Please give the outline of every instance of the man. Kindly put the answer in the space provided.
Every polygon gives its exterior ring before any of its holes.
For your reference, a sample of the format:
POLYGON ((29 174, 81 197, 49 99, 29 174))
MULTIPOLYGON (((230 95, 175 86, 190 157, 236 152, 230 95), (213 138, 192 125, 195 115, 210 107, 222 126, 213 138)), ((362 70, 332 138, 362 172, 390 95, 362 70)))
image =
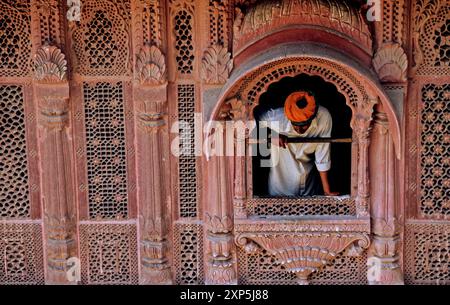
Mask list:
POLYGON ((269 176, 269 195, 274 196, 310 196, 323 194, 329 196, 339 195, 335 192, 331 192, 327 173, 331 169, 330 148, 330 143, 287 143, 287 137, 331 137, 332 119, 327 109, 317 104, 313 95, 306 91, 299 91, 291 94, 286 99, 284 108, 272 109, 263 114, 259 119, 261 125, 268 127, 279 134, 278 147, 272 146, 271 151, 272 165, 269 176), (313 169, 314 163, 319 173, 320 181, 313 169))

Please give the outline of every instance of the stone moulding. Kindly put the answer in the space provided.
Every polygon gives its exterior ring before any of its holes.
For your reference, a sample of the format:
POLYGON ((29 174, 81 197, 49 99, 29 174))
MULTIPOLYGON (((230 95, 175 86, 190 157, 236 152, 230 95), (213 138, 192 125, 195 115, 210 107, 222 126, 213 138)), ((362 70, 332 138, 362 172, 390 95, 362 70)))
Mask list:
MULTIPOLYGON (((298 234, 287 232, 259 232, 257 233, 242 233, 236 236, 235 240, 237 245, 249 252, 259 251, 260 247, 276 257, 277 261, 289 271, 295 273, 298 278, 298 284, 308 284, 308 278, 313 272, 317 272, 323 267, 333 260, 337 255, 351 246, 356 248, 367 249, 371 243, 367 233, 360 233, 312 232, 298 233, 298 234)), ((363 251, 355 251, 360 253, 363 251)))

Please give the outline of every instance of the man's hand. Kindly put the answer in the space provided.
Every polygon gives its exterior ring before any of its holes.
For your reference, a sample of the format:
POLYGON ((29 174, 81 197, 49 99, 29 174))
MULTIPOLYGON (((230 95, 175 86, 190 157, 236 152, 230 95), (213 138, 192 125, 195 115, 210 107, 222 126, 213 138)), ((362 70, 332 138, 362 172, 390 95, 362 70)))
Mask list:
POLYGON ((272 142, 272 143, 280 147, 285 148, 287 147, 287 141, 288 137, 284 135, 280 134, 278 134, 278 140, 277 142, 276 137, 272 142))
POLYGON ((319 171, 320 176, 322 183, 323 188, 325 197, 326 196, 338 196, 339 194, 339 192, 331 192, 330 189, 328 178, 328 171, 319 171))
POLYGON ((325 192, 324 190, 324 195, 327 196, 338 196, 339 194, 339 192, 325 192))

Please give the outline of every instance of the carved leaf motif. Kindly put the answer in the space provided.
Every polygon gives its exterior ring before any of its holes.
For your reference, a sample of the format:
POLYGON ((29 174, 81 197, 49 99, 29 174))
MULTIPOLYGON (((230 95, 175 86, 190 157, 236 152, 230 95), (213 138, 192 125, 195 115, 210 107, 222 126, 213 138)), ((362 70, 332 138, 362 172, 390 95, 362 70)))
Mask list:
POLYGON ((142 48, 140 52, 137 56, 136 65, 136 71, 137 77, 141 84, 151 85, 155 85, 162 84, 166 82, 166 71, 165 58, 163 54, 158 47, 146 45, 142 48))
POLYGON ((34 63, 35 79, 42 82, 59 82, 67 80, 66 70, 67 72, 67 61, 65 60, 65 56, 60 49, 54 46, 44 45, 36 52, 34 63))
POLYGON ((202 68, 201 72, 202 78, 207 84, 224 84, 227 80, 233 68, 233 62, 231 57, 231 53, 227 51, 225 47, 216 44, 209 47, 205 52, 202 62, 202 68))
POLYGON ((370 245, 370 240, 367 233, 338 233, 328 232, 314 233, 312 232, 299 234, 285 233, 275 233, 262 232, 258 233, 245 233, 241 234, 236 237, 236 244, 245 249, 248 243, 253 242, 276 257, 277 261, 289 271, 295 273, 299 279, 298 283, 303 284, 307 283, 309 275, 314 272, 318 272, 321 268, 330 262, 341 252, 350 246, 356 243, 359 248, 367 249, 370 245))
POLYGON ((163 239, 164 223, 165 220, 160 217, 156 217, 155 219, 147 218, 146 218, 141 215, 140 214, 139 218, 142 228, 142 234, 144 239, 147 239, 155 241, 160 241, 163 239))
POLYGON ((217 216, 212 216, 208 214, 206 214, 206 222, 210 230, 214 233, 226 233, 231 231, 232 229, 232 220, 230 216, 226 215, 221 217, 217 216))
POLYGON ((378 74, 381 81, 392 82, 402 82, 406 81, 407 59, 406 54, 401 46, 397 44, 389 44, 382 47, 375 55, 373 60, 373 64, 374 68, 378 74))

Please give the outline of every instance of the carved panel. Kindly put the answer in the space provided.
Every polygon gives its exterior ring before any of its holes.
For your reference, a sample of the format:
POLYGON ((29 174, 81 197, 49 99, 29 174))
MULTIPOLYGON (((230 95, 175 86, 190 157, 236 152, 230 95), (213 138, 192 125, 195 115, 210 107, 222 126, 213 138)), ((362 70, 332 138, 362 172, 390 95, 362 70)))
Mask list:
POLYGON ((406 284, 450 284, 450 224, 428 224, 421 222, 412 222, 406 225, 405 239, 406 243, 405 252, 405 280, 406 284))
POLYGON ((2 258, 0 261, 0 283, 12 285, 24 284, 29 285, 44 285, 43 251, 42 246, 42 232, 41 225, 37 223, 18 224, 6 223, 0 224, 0 251, 2 258))
POLYGON ((0 88, 0 124, 1 128, 0 139, 0 218, 30 218, 30 206, 28 172, 27 149, 25 126, 24 97, 23 87, 15 85, 2 85, 0 88))
POLYGON ((120 76, 127 75, 129 71, 130 52, 129 47, 130 7, 129 1, 107 0, 88 0, 83 2, 81 14, 81 20, 79 25, 72 24, 72 31, 73 47, 76 59, 76 70, 79 74, 89 76, 120 76))
POLYGON ((182 74, 192 74, 194 69, 194 61, 195 57, 194 52, 194 6, 192 0, 186 1, 181 1, 173 0, 171 6, 171 14, 173 25, 174 36, 175 58, 177 69, 178 72, 182 74))
POLYGON ((80 224, 80 231, 81 253, 82 275, 82 283, 91 285, 96 284, 138 284, 138 271, 136 226, 133 222, 132 224, 80 224))
POLYGON ((86 138, 86 146, 89 211, 89 217, 95 219, 109 219, 126 218, 128 214, 127 171, 125 127, 124 94, 123 84, 119 82, 115 84, 103 83, 90 84, 84 82, 84 103, 86 138))
POLYGON ((274 233, 262 232, 250 232, 248 233, 241 233, 236 236, 236 244, 241 247, 248 253, 253 253, 261 251, 263 249, 276 257, 276 261, 281 265, 285 267, 287 271, 294 273, 297 277, 297 283, 303 285, 309 283, 309 276, 320 271, 326 265, 332 262, 336 257, 340 253, 347 249, 354 249, 353 254, 360 255, 363 251, 363 249, 367 249, 370 243, 367 233, 349 232, 338 233, 334 232, 307 232, 303 233, 281 232, 274 233))
POLYGON ((278 198, 274 199, 267 198, 249 199, 246 206, 248 216, 299 216, 310 215, 323 216, 327 215, 329 216, 333 215, 337 216, 350 215, 356 215, 355 201, 351 198, 344 198, 337 200, 327 197, 321 198, 311 198, 303 200, 299 199, 278 198))
POLYGON ((36 22, 38 26, 35 28, 40 30, 33 34, 37 35, 37 39, 35 41, 42 45, 47 43, 55 45, 62 47, 65 45, 64 28, 64 21, 65 17, 63 14, 63 3, 66 1, 52 0, 36 0, 34 9, 36 10, 35 14, 39 17, 39 20, 34 20, 33 23, 36 22))
POLYGON ((413 37, 414 67, 418 75, 448 75, 450 70, 450 0, 418 0, 414 2, 413 19, 413 37))
POLYGON ((450 219, 450 155, 449 157, 450 145, 450 83, 440 86, 432 84, 425 84, 421 90, 422 107, 421 118, 421 135, 420 164, 421 168, 420 177, 420 211, 422 216, 428 218, 441 218, 450 219))
POLYGON ((175 225, 174 230, 174 264, 176 272, 176 284, 203 284, 203 279, 204 275, 203 268, 203 230, 201 225, 197 224, 184 224, 180 223, 175 225))
MULTIPOLYGON (((248 285, 297 285, 297 277, 292 273, 287 271, 285 267, 278 263, 275 257, 271 255, 265 250, 249 254, 245 253, 242 249, 238 248, 238 262, 239 284, 248 285)), ((363 285, 368 283, 366 277, 367 271, 366 263, 367 259, 366 253, 360 256, 349 256, 344 253, 337 255, 333 262, 326 265, 317 273, 313 273, 310 278, 310 284, 315 285, 363 285)))
POLYGON ((180 84, 178 87, 178 116, 180 123, 180 144, 179 171, 179 209, 180 217, 197 217, 197 186, 196 163, 196 158, 194 149, 195 145, 194 132, 195 94, 195 86, 191 84, 180 84))
POLYGON ((382 40, 378 43, 397 43, 402 45, 404 32, 404 16, 405 4, 404 0, 384 0, 383 2, 382 25, 382 40))
POLYGON ((161 4, 161 0, 133 0, 136 7, 135 16, 136 20, 135 23, 137 31, 135 33, 136 40, 135 45, 137 46, 150 45, 154 45, 161 48, 162 44, 162 36, 164 28, 163 27, 164 23, 163 8, 161 4))
POLYGON ((231 28, 230 25, 231 21, 230 14, 231 16, 230 7, 230 0, 209 0, 208 13, 209 11, 209 41, 211 45, 217 44, 222 46, 228 49, 229 43, 229 37, 231 28))
POLYGON ((30 0, 2 0, 0 3, 0 75, 12 77, 17 76, 28 76, 30 71, 31 51, 31 9, 30 0))
POLYGON ((293 0, 273 0, 271 1, 262 1, 253 6, 242 10, 237 9, 234 25, 234 51, 239 50, 248 44, 269 32, 273 32, 279 29, 302 24, 306 24, 332 30, 345 35, 356 43, 368 53, 371 53, 372 44, 370 32, 362 14, 354 7, 344 1, 332 0, 297 1, 293 0))

